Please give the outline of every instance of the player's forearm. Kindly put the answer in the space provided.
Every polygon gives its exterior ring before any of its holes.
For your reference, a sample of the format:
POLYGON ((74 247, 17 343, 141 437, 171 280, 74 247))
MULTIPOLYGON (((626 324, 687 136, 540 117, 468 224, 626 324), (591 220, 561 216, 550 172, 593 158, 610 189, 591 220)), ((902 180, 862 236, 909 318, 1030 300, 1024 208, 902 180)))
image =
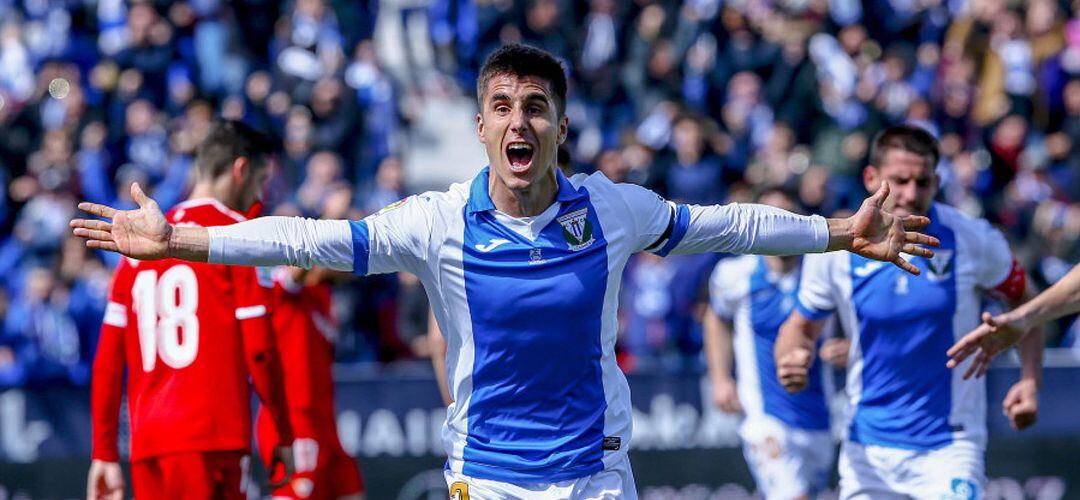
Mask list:
POLYGON ((1041 326, 1036 326, 1026 333, 1024 337, 1017 346, 1021 363, 1021 380, 1030 380, 1034 381, 1037 387, 1041 387, 1042 379, 1042 364, 1044 344, 1041 326))
POLYGON ((827 218, 828 236, 828 243, 826 251, 851 250, 854 239, 854 233, 852 221, 846 218, 827 218))
POLYGON ((274 422, 283 443, 291 443, 294 437, 292 427, 288 417, 288 408, 284 388, 284 381, 282 365, 276 349, 270 348, 248 354, 248 367, 254 389, 267 412, 274 422))
POLYGON ((449 389, 446 371, 446 357, 447 345, 441 331, 438 326, 433 312, 429 312, 429 318, 428 337, 431 348, 431 352, 432 364, 441 398, 445 406, 452 403, 453 399, 449 389))
POLYGON ((795 350, 804 349, 813 354, 815 350, 815 344, 821 330, 816 321, 803 317, 798 311, 794 311, 791 316, 780 326, 774 348, 774 357, 778 360, 795 350))
POLYGON ((109 332, 110 326, 105 326, 102 332, 98 350, 92 369, 91 388, 92 440, 92 459, 116 463, 119 459, 118 441, 119 415, 122 395, 124 363, 122 345, 117 345, 120 333, 115 331, 109 332))
POLYGON ((730 383, 732 379, 733 352, 732 345, 732 333, 728 324, 718 317, 711 309, 705 316, 704 333, 704 347, 710 380, 713 384, 730 383))
POLYGON ((1080 311, 1080 265, 1078 265, 1052 286, 1034 298, 1015 309, 1003 315, 1003 319, 1009 322, 1017 324, 1020 328, 1027 328, 1038 326, 1066 315, 1080 311))
POLYGON ((209 251, 209 236, 207 228, 199 226, 172 226, 169 239, 168 252, 168 257, 195 262, 207 262, 209 251))
POLYGON ((219 264, 263 266, 288 265, 305 268, 310 268, 317 265, 340 271, 353 271, 353 255, 352 232, 349 221, 331 220, 318 220, 289 217, 263 217, 232 225, 208 227, 208 262, 219 264))
POLYGON ((686 234, 674 253, 717 252, 769 255, 792 255, 825 252, 830 239, 829 227, 825 218, 818 216, 803 216, 774 207, 757 204, 735 204, 690 207, 690 221, 686 234))

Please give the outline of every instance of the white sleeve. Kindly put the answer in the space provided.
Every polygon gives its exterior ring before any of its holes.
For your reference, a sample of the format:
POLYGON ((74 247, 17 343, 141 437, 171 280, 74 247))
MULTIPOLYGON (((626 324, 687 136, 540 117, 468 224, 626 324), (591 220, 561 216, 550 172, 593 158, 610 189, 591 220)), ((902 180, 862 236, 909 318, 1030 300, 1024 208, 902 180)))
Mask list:
POLYGON ((977 278, 979 287, 989 290, 1001 285, 1009 276, 1012 270, 1013 254, 1005 238, 1000 231, 990 225, 987 221, 981 219, 977 221, 979 227, 977 232, 980 236, 981 241, 978 246, 982 254, 982 258, 978 259, 978 273, 977 278))
POLYGON ((307 268, 318 265, 341 271, 352 271, 354 266, 353 259, 353 241, 350 222, 341 220, 317 220, 294 217, 263 217, 231 225, 209 227, 209 262, 219 264, 257 266, 289 265, 307 268))
POLYGON ((430 214, 420 197, 413 196, 394 204, 360 221, 322 220, 282 217, 264 217, 232 225, 208 228, 210 239, 209 263, 260 266, 288 265, 306 268, 321 266, 362 275, 406 271, 419 274, 418 270, 426 259, 427 242, 430 236, 430 214))
POLYGON ((710 278, 709 287, 710 304, 714 312, 723 319, 731 320, 734 316, 738 307, 738 299, 746 292, 739 285, 738 281, 748 281, 743 273, 744 269, 740 269, 735 264, 735 258, 730 258, 721 261, 717 264, 710 278))
POLYGON ((675 253, 725 252, 743 254, 780 255, 792 255, 824 252, 828 245, 829 236, 826 219, 820 216, 802 216, 774 207, 757 204, 736 204, 700 206, 678 205, 674 217, 674 226, 668 246, 675 253))
POLYGON ((648 250, 657 253, 663 242, 661 238, 665 235, 666 230, 669 234, 674 212, 674 204, 665 200, 656 193, 641 186, 625 183, 611 184, 606 178, 600 180, 614 187, 619 199, 625 203, 626 212, 630 217, 633 228, 632 234, 637 238, 634 251, 648 250))
POLYGON ((355 274, 362 275, 407 271, 418 275, 428 259, 428 251, 432 230, 432 214, 428 194, 405 198, 354 224, 355 274))
POLYGON ((804 316, 810 319, 821 319, 828 316, 836 307, 835 289, 833 278, 833 267, 836 261, 836 253, 808 255, 802 259, 800 282, 796 307, 804 316))

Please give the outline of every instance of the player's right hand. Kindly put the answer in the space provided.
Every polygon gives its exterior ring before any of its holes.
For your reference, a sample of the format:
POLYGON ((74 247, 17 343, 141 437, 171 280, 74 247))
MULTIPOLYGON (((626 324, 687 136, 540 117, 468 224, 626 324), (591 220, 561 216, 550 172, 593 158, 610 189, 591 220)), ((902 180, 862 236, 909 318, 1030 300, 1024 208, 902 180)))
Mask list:
POLYGON ((274 482, 271 478, 270 486, 271 490, 276 489, 285 485, 290 481, 295 471, 295 464, 292 447, 290 446, 277 446, 274 450, 269 470, 270 478, 280 477, 282 478, 274 482), (280 475, 278 471, 283 471, 284 473, 280 475))
POLYGON ((119 463, 99 460, 93 460, 88 473, 87 500, 122 500, 124 493, 124 477, 119 463))
POLYGON ((169 241, 174 229, 166 220, 158 205, 142 191, 138 183, 133 183, 130 189, 131 197, 140 205, 137 210, 120 210, 101 204, 83 202, 78 205, 79 209, 96 216, 111 219, 111 222, 93 219, 73 219, 70 224, 75 235, 86 239, 86 247, 117 252, 132 258, 143 260, 161 259, 168 257, 169 241))
POLYGON ((805 388, 808 382, 809 372, 813 359, 813 352, 809 349, 803 347, 799 347, 792 350, 779 359, 777 363, 777 375, 781 383, 789 393, 795 393, 805 388))
POLYGON ((1008 313, 997 316, 992 316, 984 311, 982 318, 983 322, 978 327, 967 334, 962 338, 946 352, 949 357, 947 364, 948 368, 955 368, 974 353, 975 359, 968 368, 963 378, 967 379, 973 376, 977 378, 986 373, 993 358, 1019 342, 1028 330, 1022 327, 1019 322, 1009 317, 1008 313))
POLYGON ((722 412, 730 414, 739 413, 743 411, 734 380, 728 380, 713 384, 713 402, 722 412))

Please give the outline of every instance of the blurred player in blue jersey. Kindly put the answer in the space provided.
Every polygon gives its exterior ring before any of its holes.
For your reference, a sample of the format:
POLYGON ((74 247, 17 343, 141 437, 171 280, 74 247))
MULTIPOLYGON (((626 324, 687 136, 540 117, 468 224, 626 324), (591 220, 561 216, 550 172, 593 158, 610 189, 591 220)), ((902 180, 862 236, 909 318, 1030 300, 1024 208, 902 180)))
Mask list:
MULTIPOLYGON (((949 206, 933 202, 939 183, 935 170, 939 155, 936 140, 924 130, 907 125, 888 128, 875 138, 863 177, 866 189, 877 190, 883 182, 891 186, 886 208, 902 215, 928 215, 932 221, 925 231, 942 242, 932 258, 904 256, 922 272, 916 277, 852 254, 810 255, 804 259, 796 309, 782 327, 775 351, 778 378, 790 391, 806 387, 816 339, 826 315, 836 313, 852 343, 848 366, 849 424, 840 459, 841 497, 846 499, 921 498, 982 498, 984 475, 984 450, 986 443, 986 390, 984 379, 966 381, 946 367, 946 351, 960 337, 978 324, 981 301, 985 295, 1016 305, 1025 297, 1025 273, 1011 252, 1003 235, 984 220, 972 218, 949 206)), ((1004 412, 1018 429, 1033 423, 1037 410, 1037 388, 1041 380, 1041 336, 1032 334, 1021 346, 1022 376, 1004 400, 1004 412)))
MULTIPOLYGON (((812 364, 806 389, 797 394, 788 394, 776 378, 772 351, 779 327, 793 309, 796 297, 801 256, 756 256, 748 255, 722 260, 716 267, 710 280, 710 308, 704 319, 704 343, 715 404, 725 413, 744 413, 739 429, 745 457, 759 490, 767 500, 809 498, 826 487, 834 463, 835 447, 831 437, 828 399, 831 384, 820 362, 812 364), (737 381, 731 376, 734 357, 737 381)), ((769 190, 759 195, 758 202, 791 211, 797 211, 794 197, 781 190, 769 190)), ((840 354, 831 361, 842 364, 846 358, 848 341, 834 338, 821 351, 840 354)))
POLYGON ((602 174, 566 176, 556 168, 556 151, 568 134, 565 70, 552 54, 522 45, 508 45, 494 52, 482 68, 476 89, 480 106, 475 129, 491 163, 471 181, 402 200, 359 222, 266 217, 225 230, 170 226, 152 201, 144 201, 139 210, 119 211, 102 205, 82 204, 84 210, 113 221, 72 220, 76 235, 88 238, 88 245, 143 259, 170 257, 227 264, 321 266, 363 275, 407 270, 421 278, 447 345, 446 372, 452 399, 442 437, 448 458, 445 476, 453 496, 481 498, 636 498, 627 452, 631 436, 630 391, 615 359, 617 299, 623 267, 633 253, 714 252, 781 254, 849 250, 917 272, 900 254, 933 255, 919 244, 937 244, 935 239, 914 231, 930 222, 924 216, 896 217, 880 208, 887 197, 886 186, 869 198, 858 213, 847 219, 808 217, 761 205, 691 206, 670 203, 640 186, 613 183, 602 174))

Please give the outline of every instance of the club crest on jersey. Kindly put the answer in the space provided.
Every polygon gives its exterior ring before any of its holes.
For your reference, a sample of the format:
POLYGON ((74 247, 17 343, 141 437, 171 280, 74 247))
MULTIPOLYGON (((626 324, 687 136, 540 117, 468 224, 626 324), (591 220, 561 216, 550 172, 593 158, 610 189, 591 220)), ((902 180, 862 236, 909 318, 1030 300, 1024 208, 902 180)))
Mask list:
POLYGON ((563 235, 567 242, 571 251, 579 251, 589 247, 595 242, 592 225, 588 218, 588 208, 583 208, 556 218, 563 229, 563 235))
POLYGON ((386 206, 379 210, 375 215, 381 215, 392 210, 397 208, 405 204, 412 196, 408 196, 386 206))
POLYGON ((933 281, 942 281, 949 278, 953 269, 954 259, 954 251, 950 249, 935 249, 933 258, 928 259, 928 268, 927 278, 933 281))

